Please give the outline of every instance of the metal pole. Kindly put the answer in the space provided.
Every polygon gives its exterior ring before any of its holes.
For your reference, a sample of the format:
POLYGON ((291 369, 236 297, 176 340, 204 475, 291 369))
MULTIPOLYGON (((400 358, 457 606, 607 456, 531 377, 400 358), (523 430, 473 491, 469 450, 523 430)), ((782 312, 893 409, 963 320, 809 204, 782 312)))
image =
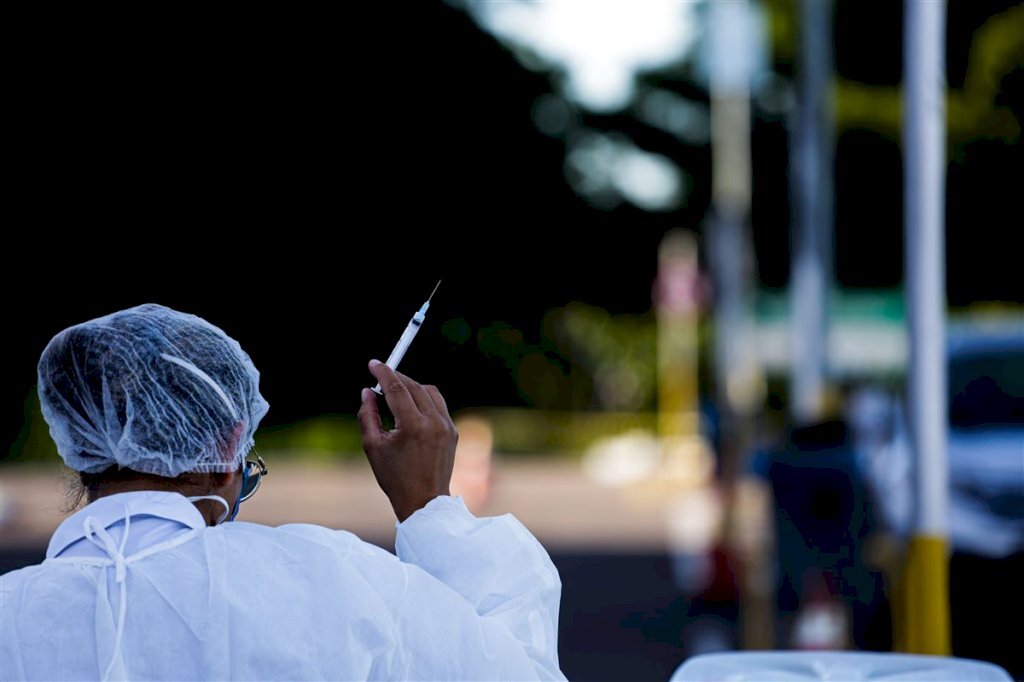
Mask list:
POLYGON ((946 4, 944 0, 905 0, 904 89, 904 176, 906 288, 910 343, 909 374, 907 384, 908 413, 916 466, 917 531, 910 543, 906 573, 907 621, 905 648, 914 653, 945 655, 950 653, 950 623, 948 596, 948 543, 947 402, 945 313, 944 208, 946 151, 945 82, 945 32, 946 4))
MULTIPOLYGON (((756 276, 750 221, 752 186, 750 83, 757 60, 754 46, 759 42, 759 26, 748 1, 710 3, 710 75, 712 152, 712 209, 706 239, 714 286, 715 391, 720 418, 721 448, 720 455, 722 488, 726 499, 734 496, 736 480, 753 439, 753 417, 763 400, 764 383, 757 352, 754 312, 756 276)), ((745 648, 771 648, 774 639, 770 595, 766 589, 772 564, 764 559, 765 552, 750 552, 741 583, 742 594, 741 640, 745 648)), ((727 504, 729 517, 722 523, 726 528, 733 526, 734 505, 727 504)))
POLYGON ((754 309, 756 271, 749 219, 752 190, 750 81, 754 58, 748 54, 757 29, 747 1, 713 3, 711 9, 711 38, 713 45, 710 76, 712 152, 712 210, 707 239, 709 258, 715 289, 714 319, 715 329, 715 376, 717 401, 723 413, 723 425, 730 438, 725 447, 723 469, 731 474, 737 465, 736 461, 747 445, 744 438, 731 438, 750 424, 742 425, 737 421, 748 417, 759 408, 763 392, 763 381, 757 355, 754 309))
POLYGON ((798 101, 793 132, 792 165, 794 178, 794 251, 790 283, 791 319, 791 390, 790 411, 795 421, 804 423, 819 420, 823 415, 827 368, 828 332, 828 297, 832 282, 833 178, 830 86, 832 75, 832 4, 830 0, 803 0, 802 5, 801 45, 798 78, 798 101))

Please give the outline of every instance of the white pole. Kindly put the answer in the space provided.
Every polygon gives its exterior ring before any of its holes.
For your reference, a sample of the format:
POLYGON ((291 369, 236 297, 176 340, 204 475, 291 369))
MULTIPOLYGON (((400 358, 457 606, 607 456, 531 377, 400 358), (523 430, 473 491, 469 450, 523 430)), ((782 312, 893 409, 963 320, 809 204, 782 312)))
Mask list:
POLYGON ((904 89, 904 175, 906 287, 910 342, 909 375, 907 385, 908 413, 916 466, 916 537, 912 540, 907 572, 908 610, 907 646, 911 652, 949 654, 948 572, 947 539, 948 534, 947 397, 945 307, 945 169, 946 163, 945 0, 905 0, 904 89))
POLYGON ((755 46, 760 40, 753 10, 747 0, 736 2, 717 2, 711 4, 710 73, 712 156, 712 215, 707 237, 709 260, 715 284, 715 369, 716 391, 730 435, 735 435, 737 426, 730 421, 733 416, 748 416, 760 406, 763 381, 758 363, 753 314, 756 272, 749 224, 752 180, 750 136, 751 130, 750 81, 756 65, 755 46))
POLYGON ((827 370, 829 292, 832 284, 833 180, 830 89, 832 74, 832 0, 803 0, 797 105, 792 133, 793 204, 794 210, 793 251, 790 280, 791 322, 791 356, 790 413, 797 423, 815 422, 823 417, 827 370))

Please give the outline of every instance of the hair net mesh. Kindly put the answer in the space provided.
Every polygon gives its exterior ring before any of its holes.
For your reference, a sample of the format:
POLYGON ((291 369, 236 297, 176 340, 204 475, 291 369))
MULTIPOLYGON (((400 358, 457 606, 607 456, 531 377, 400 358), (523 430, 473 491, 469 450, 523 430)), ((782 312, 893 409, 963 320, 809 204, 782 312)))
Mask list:
POLYGON ((155 304, 145 304, 72 326, 57 334, 44 349, 38 365, 38 392, 43 414, 62 460, 77 472, 98 473, 114 465, 145 473, 173 477, 185 472, 226 472, 238 469, 253 444, 253 435, 270 406, 258 390, 259 372, 237 342, 202 318, 155 304))

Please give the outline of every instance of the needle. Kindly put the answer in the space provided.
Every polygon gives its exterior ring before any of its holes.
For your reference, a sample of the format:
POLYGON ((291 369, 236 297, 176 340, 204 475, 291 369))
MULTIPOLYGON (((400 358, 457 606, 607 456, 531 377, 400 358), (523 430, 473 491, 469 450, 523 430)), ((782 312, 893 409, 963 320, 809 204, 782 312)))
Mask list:
MULTIPOLYGON (((395 371, 408 348, 423 322, 433 296, 439 287, 441 280, 439 280, 427 300, 413 316, 397 343, 385 364, 395 371)), ((378 383, 372 390, 379 395, 382 395, 381 385, 378 383)))

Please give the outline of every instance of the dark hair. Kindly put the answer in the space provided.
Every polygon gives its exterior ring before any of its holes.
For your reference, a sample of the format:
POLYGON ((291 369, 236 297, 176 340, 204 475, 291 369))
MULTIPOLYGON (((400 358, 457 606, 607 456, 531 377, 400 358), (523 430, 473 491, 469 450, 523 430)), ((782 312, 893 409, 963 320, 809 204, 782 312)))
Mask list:
POLYGON ((123 468, 118 465, 113 465, 103 471, 95 473, 77 472, 67 468, 65 478, 65 513, 70 513, 100 497, 101 488, 114 483, 136 480, 154 480, 184 493, 186 488, 198 486, 217 474, 194 472, 184 473, 175 478, 164 477, 152 474, 138 472, 129 468, 123 468))

